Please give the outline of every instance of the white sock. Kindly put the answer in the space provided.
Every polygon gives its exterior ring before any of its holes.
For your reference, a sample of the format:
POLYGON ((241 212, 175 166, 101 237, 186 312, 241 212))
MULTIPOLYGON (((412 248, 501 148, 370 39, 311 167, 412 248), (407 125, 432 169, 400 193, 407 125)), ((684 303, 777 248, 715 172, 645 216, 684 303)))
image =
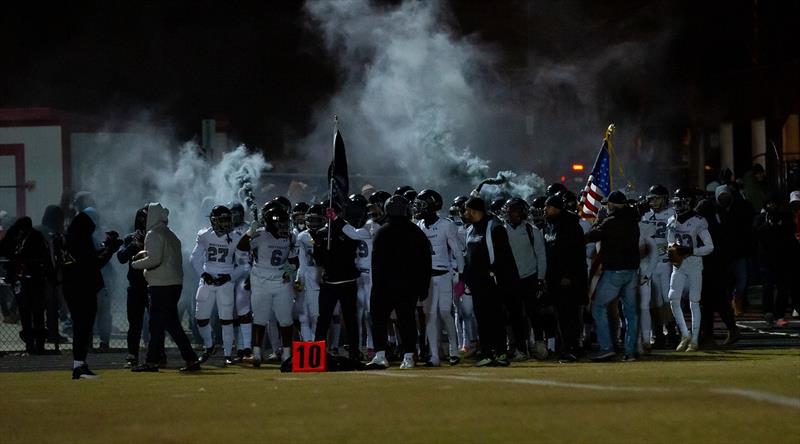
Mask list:
POLYGON ((261 353, 261 347, 259 346, 254 346, 253 349, 253 358, 257 360, 260 360, 262 356, 261 353))
POLYGON ((199 332, 203 340, 205 348, 211 348, 213 344, 212 343, 212 332, 211 328, 210 323, 204 326, 198 326, 199 332))
POLYGON ((555 351, 556 346, 556 342, 555 338, 547 338, 547 347, 548 351, 553 352, 555 351))
POLYGON ((643 343, 650 344, 651 336, 652 325, 650 313, 649 307, 648 309, 642 308, 640 311, 640 315, 641 335, 643 343))
POLYGON ((85 361, 73 361, 73 369, 78 368, 84 365, 85 363, 85 361))
POLYGON ((413 353, 405 353, 404 356, 404 361, 413 361, 413 353))
POLYGON ((377 351, 375 354, 375 359, 378 360, 385 360, 385 351, 377 351))
POLYGON ((252 340, 252 323, 244 323, 240 324, 239 333, 240 331, 241 341, 237 346, 241 349, 250 349, 252 340))
POLYGON ((282 361, 285 361, 291 357, 291 347, 283 347, 282 352, 282 361))
POLYGON ((232 349, 234 336, 234 328, 232 324, 225 325, 221 325, 223 343, 224 357, 230 357, 232 353, 232 349))
POLYGON ((691 318, 691 328, 692 342, 696 344, 699 340, 699 335, 701 324, 701 311, 699 302, 690 302, 691 318))
POLYGON ((689 335, 689 333, 684 317, 681 306, 681 302, 679 299, 670 301, 670 305, 674 318, 683 338, 689 335))

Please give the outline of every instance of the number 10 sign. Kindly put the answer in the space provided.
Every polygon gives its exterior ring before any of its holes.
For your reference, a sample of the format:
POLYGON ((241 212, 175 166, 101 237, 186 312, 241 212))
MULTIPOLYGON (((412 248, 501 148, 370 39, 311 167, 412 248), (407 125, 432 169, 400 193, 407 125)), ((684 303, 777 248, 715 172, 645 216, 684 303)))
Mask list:
POLYGON ((307 342, 295 341, 292 346, 292 372, 326 372, 326 341, 307 342))

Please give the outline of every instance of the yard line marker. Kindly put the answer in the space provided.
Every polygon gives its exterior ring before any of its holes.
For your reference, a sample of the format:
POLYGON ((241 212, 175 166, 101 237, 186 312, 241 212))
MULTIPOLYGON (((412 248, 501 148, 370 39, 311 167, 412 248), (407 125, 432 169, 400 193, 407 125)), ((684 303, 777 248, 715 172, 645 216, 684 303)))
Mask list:
POLYGON ((767 402, 793 408, 800 409, 800 399, 754 390, 731 388, 725 388, 721 389, 709 389, 710 392, 714 393, 739 396, 759 401, 767 402))

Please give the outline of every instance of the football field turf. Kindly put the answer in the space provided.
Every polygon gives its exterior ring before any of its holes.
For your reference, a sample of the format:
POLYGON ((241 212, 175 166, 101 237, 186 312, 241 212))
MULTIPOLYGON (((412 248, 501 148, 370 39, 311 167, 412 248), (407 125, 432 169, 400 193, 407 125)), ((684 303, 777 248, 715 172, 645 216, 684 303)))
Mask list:
POLYGON ((574 363, 537 362, 515 363, 509 368, 477 368, 467 365, 429 369, 399 370, 396 366, 385 371, 311 374, 281 374, 275 366, 222 368, 209 365, 196 375, 183 375, 172 369, 157 373, 135 374, 125 370, 100 370, 100 379, 72 381, 68 371, 0 373, 0 425, 3 442, 99 442, 407 442, 624 442, 707 443, 798 442, 800 435, 800 349, 781 348, 685 353, 660 352, 633 363, 574 363))

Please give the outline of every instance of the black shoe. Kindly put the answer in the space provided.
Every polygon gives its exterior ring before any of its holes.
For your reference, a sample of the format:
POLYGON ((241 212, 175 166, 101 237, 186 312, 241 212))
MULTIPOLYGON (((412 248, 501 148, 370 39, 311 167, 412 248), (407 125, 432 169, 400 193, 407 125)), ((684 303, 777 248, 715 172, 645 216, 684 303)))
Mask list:
POLYGON ((235 364, 234 360, 230 356, 226 356, 225 358, 224 356, 224 366, 230 366, 235 364))
POLYGON ((205 349, 205 350, 200 356, 198 360, 199 363, 205 363, 210 357, 211 356, 215 354, 216 350, 216 349, 213 345, 210 347, 205 349))
POLYGON ((123 368, 133 368, 138 366, 139 364, 138 359, 132 355, 129 355, 126 359, 126 363, 123 368))
POLYGON ((611 359, 616 356, 616 353, 612 350, 605 351, 601 350, 591 354, 587 357, 593 361, 606 361, 611 359))
POLYGON ((158 365, 159 367, 160 368, 165 369, 167 366, 167 359, 166 355, 163 355, 160 360, 158 365))
POLYGON ((574 354, 570 352, 564 352, 559 355, 558 362, 563 363, 568 363, 577 362, 578 359, 575 354, 574 354))
POLYGON ((156 364, 152 363, 144 363, 144 364, 136 366, 131 369, 132 372, 158 372, 160 367, 156 364))
POLYGON ((84 364, 81 366, 73 369, 73 373, 72 378, 73 380, 84 379, 93 379, 99 377, 89 369, 87 364, 84 364))
POLYGON ((290 358, 283 361, 280 366, 280 371, 283 373, 292 372, 292 362, 291 358, 290 358))
POLYGON ((499 367, 506 367, 510 366, 510 362, 506 354, 501 354, 503 355, 498 356, 495 361, 495 365, 499 367))
POLYGON ((461 362, 461 358, 457 356, 450 356, 448 359, 450 365, 453 366, 454 366, 458 364, 461 362))
POLYGON ((201 364, 199 360, 189 363, 187 362, 186 366, 179 368, 179 372, 183 373, 200 371, 201 369, 201 364))
POLYGON ((241 360, 245 355, 245 349, 237 349, 237 354, 236 358, 240 359, 239 360, 240 363, 241 361, 241 360))

